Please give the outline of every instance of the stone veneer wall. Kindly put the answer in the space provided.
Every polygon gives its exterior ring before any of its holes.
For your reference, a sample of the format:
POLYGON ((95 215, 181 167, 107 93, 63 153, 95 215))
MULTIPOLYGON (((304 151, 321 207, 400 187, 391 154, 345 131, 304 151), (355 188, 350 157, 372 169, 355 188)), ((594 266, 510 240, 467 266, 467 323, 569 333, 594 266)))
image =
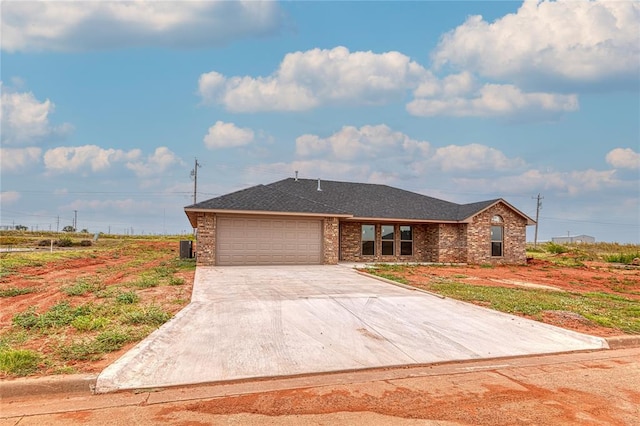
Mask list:
POLYGON ((198 213, 197 220, 196 262, 198 266, 214 266, 216 259, 215 246, 216 248, 216 215, 212 213, 198 213))
POLYGON ((394 239, 394 250, 396 254, 391 256, 387 255, 383 256, 382 251, 381 228, 382 223, 364 222, 340 222, 340 261, 363 262, 430 262, 435 261, 435 257, 437 253, 437 246, 433 245, 434 241, 438 241, 433 236, 438 234, 433 229, 437 229, 437 225, 425 224, 405 224, 412 226, 413 236, 413 256, 400 256, 400 244, 401 240, 400 229, 401 224, 392 224, 395 226, 394 239), (364 224, 375 225, 375 256, 363 256, 361 253, 361 226, 364 224))
POLYGON ((526 264, 526 230, 527 220, 503 203, 499 203, 491 208, 475 216, 472 221, 468 226, 467 240, 468 242, 468 262, 478 264, 486 263, 495 264, 526 264), (490 233, 491 219, 494 215, 500 215, 503 219, 504 230, 503 235, 503 257, 491 257, 491 237, 490 233))
POLYGON ((328 217, 323 219, 323 264, 337 264, 339 255, 339 220, 335 217, 328 217))

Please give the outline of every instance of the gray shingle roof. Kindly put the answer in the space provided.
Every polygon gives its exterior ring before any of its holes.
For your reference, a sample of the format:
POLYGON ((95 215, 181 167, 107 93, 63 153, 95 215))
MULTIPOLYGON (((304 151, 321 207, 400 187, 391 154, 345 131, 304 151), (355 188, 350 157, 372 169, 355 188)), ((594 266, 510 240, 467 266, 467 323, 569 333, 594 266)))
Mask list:
POLYGON ((331 181, 321 181, 321 191, 317 190, 317 180, 290 178, 266 185, 259 185, 185 207, 187 210, 196 209, 284 212, 293 213, 351 215, 355 217, 368 218, 446 221, 462 221, 501 200, 497 199, 462 205, 384 185, 331 181))

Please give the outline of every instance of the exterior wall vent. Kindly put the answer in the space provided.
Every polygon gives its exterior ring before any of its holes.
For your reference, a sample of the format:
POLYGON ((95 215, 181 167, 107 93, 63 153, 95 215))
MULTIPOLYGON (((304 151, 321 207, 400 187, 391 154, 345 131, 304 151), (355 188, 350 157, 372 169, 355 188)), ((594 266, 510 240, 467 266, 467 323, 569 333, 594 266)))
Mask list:
POLYGON ((295 182, 298 182, 298 172, 296 169, 295 174, 295 182))
POLYGON ((322 191, 321 186, 321 181, 319 177, 318 180, 317 191, 322 191))

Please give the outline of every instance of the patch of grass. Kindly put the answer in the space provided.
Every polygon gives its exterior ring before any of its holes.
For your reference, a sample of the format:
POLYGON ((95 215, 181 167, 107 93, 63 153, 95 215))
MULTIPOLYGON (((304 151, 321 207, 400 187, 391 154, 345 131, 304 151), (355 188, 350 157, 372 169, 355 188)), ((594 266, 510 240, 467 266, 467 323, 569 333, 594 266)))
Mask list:
POLYGON ((622 253, 606 255, 604 256, 604 260, 608 262, 614 263, 631 264, 635 258, 640 258, 640 252, 636 252, 634 253, 622 253))
POLYGON ((38 289, 34 287, 27 287, 23 288, 13 287, 9 287, 11 288, 4 289, 0 289, 0 298, 11 297, 13 297, 26 294, 34 293, 38 291, 38 289))
POLYGON ((142 307, 123 313, 122 320, 125 324, 136 325, 143 325, 159 326, 165 323, 172 317, 171 313, 165 311, 160 307, 156 305, 152 305, 148 306, 142 307))
POLYGON ((545 248, 548 253, 558 254, 567 253, 569 250, 569 248, 563 245, 554 243, 552 242, 548 242, 550 243, 547 243, 545 248))
POLYGON ((84 305, 74 308, 67 301, 63 301, 53 306, 45 312, 41 314, 36 313, 35 307, 31 307, 25 311, 15 315, 12 319, 12 323, 17 326, 27 329, 36 328, 42 330, 53 328, 57 328, 69 325, 77 317, 84 315, 88 315, 91 311, 91 305, 84 305))
POLYGON ((640 305, 636 301, 620 296, 603 293, 587 293, 583 294, 545 291, 543 290, 477 286, 457 283, 438 283, 430 286, 430 290, 448 297, 479 304, 503 312, 527 315, 541 320, 542 312, 548 310, 558 310, 574 312, 601 326, 618 329, 626 333, 640 333, 640 305))
POLYGON ((131 283, 131 285, 140 288, 147 288, 156 287, 160 285, 160 281, 158 277, 154 275, 148 274, 150 275, 144 275, 140 276, 137 280, 131 283))
POLYGON ((20 376, 26 376, 34 373, 38 370, 42 360, 42 356, 35 351, 23 349, 7 349, 0 351, 0 371, 11 375, 20 376))
POLYGON ((77 330, 83 332, 99 330, 104 329, 110 322, 108 318, 102 317, 94 317, 90 315, 82 315, 73 319, 70 325, 77 330))
POLYGON ((87 338, 75 340, 69 343, 61 344, 58 348, 58 355, 62 360, 67 361, 73 360, 78 361, 88 360, 93 361, 101 359, 104 354, 121 349, 125 344, 134 341, 141 336, 132 330, 124 328, 115 328, 113 329, 104 331, 93 338, 87 338))
POLYGON ((169 278, 168 283, 169 285, 176 286, 183 285, 185 284, 185 280, 184 279, 180 277, 173 276, 169 278))
POLYGON ((86 294, 90 292, 96 292, 105 288, 103 287, 96 278, 86 277, 79 277, 74 283, 70 285, 64 286, 61 289, 62 292, 69 296, 81 296, 86 294))
POLYGON ((115 299, 117 303, 122 304, 134 304, 138 302, 139 302, 140 298, 134 291, 129 291, 131 292, 124 292, 117 295, 115 299))

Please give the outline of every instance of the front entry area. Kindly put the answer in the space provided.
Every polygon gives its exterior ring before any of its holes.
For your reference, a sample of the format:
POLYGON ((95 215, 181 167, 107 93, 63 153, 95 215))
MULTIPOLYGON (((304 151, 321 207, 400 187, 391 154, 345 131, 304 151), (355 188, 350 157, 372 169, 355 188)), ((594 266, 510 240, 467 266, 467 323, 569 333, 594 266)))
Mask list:
POLYGON ((322 221, 317 219, 277 217, 266 218, 238 217, 231 217, 219 216, 217 220, 216 245, 216 265, 287 265, 322 264, 322 221))

